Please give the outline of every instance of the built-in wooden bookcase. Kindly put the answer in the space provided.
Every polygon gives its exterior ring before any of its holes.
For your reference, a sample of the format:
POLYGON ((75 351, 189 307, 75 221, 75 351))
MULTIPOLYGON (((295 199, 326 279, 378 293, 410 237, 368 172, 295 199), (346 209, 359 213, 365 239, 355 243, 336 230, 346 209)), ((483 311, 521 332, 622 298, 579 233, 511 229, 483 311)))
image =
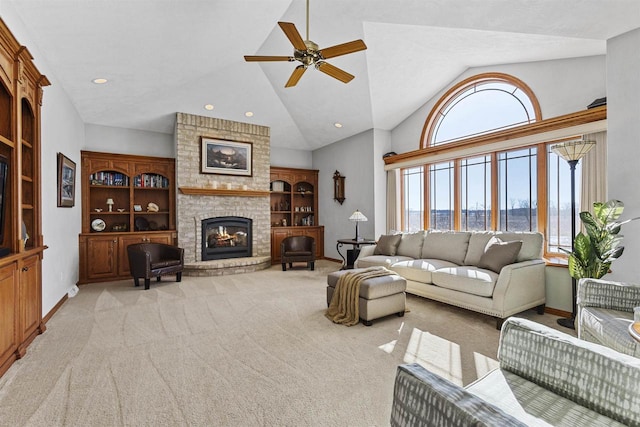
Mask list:
POLYGON ((313 237, 316 241, 316 257, 319 259, 324 257, 324 227, 318 224, 318 170, 312 170, 291 168, 271 167, 270 174, 271 244, 271 256, 273 264, 280 263, 280 244, 285 237, 296 235, 305 235, 313 237))
POLYGON ((174 244, 176 239, 175 222, 175 159, 165 158, 82 151, 81 155, 82 167, 81 177, 82 185, 82 231, 79 242, 80 248, 80 283, 88 283, 129 277, 129 268, 126 246, 133 243, 149 241, 174 244))
POLYGON ((39 73, 27 48, 19 43, 0 18, 0 156, 8 165, 2 204, 4 213, 0 243, 0 353, 0 376, 4 373, 14 361, 24 355, 28 346, 38 334, 46 330, 42 318, 42 297, 41 262, 45 248, 41 225, 42 210, 41 206, 40 119, 43 88, 50 84, 46 77, 39 73))

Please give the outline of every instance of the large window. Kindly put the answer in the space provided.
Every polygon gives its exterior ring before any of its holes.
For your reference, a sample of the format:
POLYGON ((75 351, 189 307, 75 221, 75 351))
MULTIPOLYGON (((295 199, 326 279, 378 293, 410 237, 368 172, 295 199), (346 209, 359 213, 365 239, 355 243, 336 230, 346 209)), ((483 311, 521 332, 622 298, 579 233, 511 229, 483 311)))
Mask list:
POLYGON ((499 222, 498 229, 509 231, 531 231, 537 229, 537 207, 536 148, 532 148, 508 151, 498 153, 499 209, 499 222))
POLYGON ((403 190, 402 194, 403 200, 403 216, 402 218, 403 230, 413 232, 424 229, 424 169, 422 166, 403 170, 402 179, 403 190))
MULTIPOLYGON (((491 74, 468 79, 447 92, 433 109, 426 122, 421 143, 427 159, 431 156, 437 159, 422 166, 402 169, 403 197, 402 230, 415 231, 423 228, 469 230, 543 231, 547 244, 545 254, 552 256, 563 254, 559 248, 571 248, 570 211, 570 172, 567 162, 555 155, 548 147, 559 141, 549 141, 528 146, 509 148, 498 135, 495 139, 476 136, 540 120, 539 104, 528 87, 517 79, 508 76, 491 74), (487 150, 475 146, 476 141, 482 141, 487 150), (469 152, 482 153, 469 157, 469 152)), ((581 171, 579 166, 576 170, 576 183, 580 182, 581 171)))
POLYGON ((460 181, 461 199, 461 229, 466 230, 491 230, 491 209, 492 189, 491 156, 482 156, 480 157, 460 160, 460 173, 461 177, 460 181))
POLYGON ((454 228, 454 166, 453 162, 447 162, 429 166, 429 202, 430 214, 429 218, 430 228, 434 229, 449 230, 454 228))

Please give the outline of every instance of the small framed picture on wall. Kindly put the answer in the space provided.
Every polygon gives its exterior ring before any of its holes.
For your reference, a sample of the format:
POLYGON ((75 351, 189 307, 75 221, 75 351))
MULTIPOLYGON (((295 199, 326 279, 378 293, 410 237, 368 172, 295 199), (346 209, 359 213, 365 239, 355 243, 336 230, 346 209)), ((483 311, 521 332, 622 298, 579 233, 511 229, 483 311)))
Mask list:
POLYGON ((61 153, 57 153, 57 207, 73 207, 75 204, 75 189, 76 165, 77 164, 61 153))

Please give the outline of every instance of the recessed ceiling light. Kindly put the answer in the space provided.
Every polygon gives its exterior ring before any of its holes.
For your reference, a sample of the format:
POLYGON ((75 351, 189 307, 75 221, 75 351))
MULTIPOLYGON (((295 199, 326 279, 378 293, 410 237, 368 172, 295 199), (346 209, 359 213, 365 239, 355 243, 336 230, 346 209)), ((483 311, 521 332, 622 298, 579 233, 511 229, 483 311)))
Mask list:
POLYGON ((93 83, 98 84, 103 84, 107 83, 108 80, 105 78, 96 78, 92 80, 93 83))
POLYGON ((333 124, 335 125, 334 126, 337 128, 341 128, 344 126, 341 123, 337 122, 333 124))
POLYGON ((211 104, 206 104, 205 106, 204 104, 204 109, 210 111, 214 109, 214 106, 211 104))
POLYGON ((255 114, 254 113, 250 111, 246 111, 248 112, 245 112, 245 116, 247 117, 251 117, 255 114))

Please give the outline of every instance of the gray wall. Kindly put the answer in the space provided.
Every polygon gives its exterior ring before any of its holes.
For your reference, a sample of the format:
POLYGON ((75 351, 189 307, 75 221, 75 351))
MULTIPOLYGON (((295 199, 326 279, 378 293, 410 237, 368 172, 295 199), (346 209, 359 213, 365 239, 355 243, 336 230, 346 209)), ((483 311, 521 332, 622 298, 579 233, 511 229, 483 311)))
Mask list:
MULTIPOLYGON (((319 170, 319 193, 318 197, 319 211, 319 225, 325 225, 325 256, 336 259, 341 259, 335 247, 337 239, 355 238, 355 223, 348 220, 355 210, 360 210, 369 220, 359 224, 361 237, 373 238, 376 219, 375 209, 374 188, 374 131, 370 130, 313 151, 313 168, 319 170), (333 199, 333 174, 337 170, 345 177, 345 202, 341 205, 333 199)), ((346 247, 342 252, 346 254, 346 247)))
POLYGON ((57 80, 54 72, 45 61, 43 54, 31 39, 21 19, 16 15, 11 6, 5 2, 0 4, 0 15, 20 43, 28 47, 40 72, 46 75, 52 84, 44 89, 41 126, 42 125, 41 149, 42 163, 41 171, 42 193, 42 216, 44 243, 48 248, 44 253, 42 269, 43 293, 42 311, 45 316, 77 282, 79 273, 78 235, 81 230, 81 208, 79 177, 76 178, 75 206, 71 208, 57 208, 57 152, 61 152, 76 163, 78 176, 80 172, 80 151, 84 138, 84 125, 75 108, 57 80))
MULTIPOLYGON (((638 160, 640 156, 640 72, 640 56, 639 52, 640 40, 640 28, 607 41, 607 60, 608 142, 608 197, 618 199, 625 203, 624 219, 640 216, 640 186, 638 186, 638 160)), ((625 237, 624 241, 625 251, 621 258, 612 264, 613 273, 604 277, 621 281, 640 282, 640 264, 638 260, 640 253, 640 221, 634 221, 623 226, 622 233, 625 237)))
POLYGON ((152 155, 158 157, 167 157, 174 158, 175 154, 174 135, 170 134, 113 127, 90 124, 85 124, 85 142, 82 150, 116 153, 136 155, 152 155))
POLYGON ((271 146, 271 161, 270 159, 271 166, 285 167, 307 169, 311 169, 313 166, 312 152, 308 150, 300 150, 275 147, 271 146))

